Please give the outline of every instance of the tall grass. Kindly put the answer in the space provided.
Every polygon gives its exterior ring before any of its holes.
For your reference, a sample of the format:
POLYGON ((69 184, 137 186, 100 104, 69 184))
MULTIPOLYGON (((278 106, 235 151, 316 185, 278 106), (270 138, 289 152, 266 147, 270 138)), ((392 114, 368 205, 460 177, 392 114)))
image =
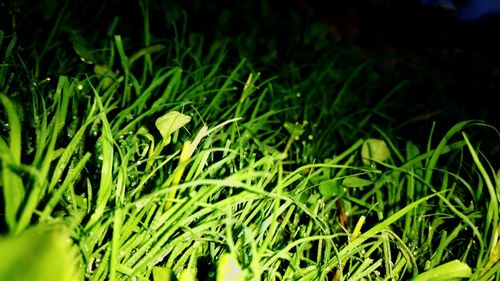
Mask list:
MULTIPOLYGON (((1 34, 2 64, 0 70, 1 134, 0 139, 3 234, 0 249, 18 249, 20 241, 33 232, 42 236, 33 240, 33 248, 55 236, 60 240, 71 239, 72 243, 56 247, 66 254, 42 253, 38 260, 61 258, 69 267, 58 279, 115 280, 161 280, 173 274, 182 280, 213 280, 240 268, 245 280, 446 280, 451 277, 485 281, 499 278, 499 233, 498 202, 500 198, 498 172, 490 166, 471 136, 472 132, 497 131, 480 121, 462 121, 439 138, 433 129, 426 145, 403 141, 379 128, 374 122, 384 115, 394 93, 402 90, 404 83, 396 86, 381 101, 362 101, 351 81, 363 81, 363 74, 369 63, 344 68, 331 62, 306 76, 298 72, 284 74, 294 81, 293 86, 255 72, 249 60, 228 61, 226 45, 201 46, 203 38, 179 30, 171 41, 156 41, 149 30, 148 4, 145 0, 140 7, 144 18, 142 44, 132 47, 125 38, 112 32, 101 41, 89 42, 74 35, 70 41, 75 51, 67 60, 81 59, 74 75, 39 80, 42 63, 28 65, 14 54, 17 37, 1 34), (338 82, 332 97, 325 95, 326 82, 338 82), (11 77, 35 86, 21 89, 11 77), (25 63, 26 73, 18 72, 16 67, 25 63), (34 66, 36 75, 26 75, 34 66)), ((27 250, 17 262, 0 266, 0 280, 22 280, 38 274, 41 281, 50 278, 52 264, 44 264, 45 271, 26 269, 26 275, 12 275, 33 253, 27 250)), ((37 50, 31 56, 39 58, 56 51, 54 43, 62 31, 63 9, 41 51, 37 50)))

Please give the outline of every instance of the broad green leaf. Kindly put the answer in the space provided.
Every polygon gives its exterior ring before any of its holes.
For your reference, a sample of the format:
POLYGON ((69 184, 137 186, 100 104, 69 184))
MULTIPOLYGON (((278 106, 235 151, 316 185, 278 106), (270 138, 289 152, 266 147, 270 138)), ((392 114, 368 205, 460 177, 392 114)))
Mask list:
POLYGON ((70 238, 68 234, 61 230, 49 230, 33 229, 16 237, 4 237, 0 238, 0 280, 19 281, 42 281, 46 280, 61 281, 83 280, 83 274, 77 270, 77 265, 76 250, 73 246, 70 238))
POLYGON ((343 194, 344 190, 341 185, 338 184, 337 180, 326 180, 319 183, 319 190, 322 195, 325 196, 333 196, 337 195, 339 196, 343 194))
POLYGON ((187 124, 191 119, 191 117, 187 115, 181 113, 177 111, 172 111, 158 118, 155 123, 156 126, 163 138, 167 143, 170 141, 170 135, 178 130, 183 126, 187 124))
POLYGON ((367 186, 372 184, 372 181, 357 177, 353 176, 345 178, 342 182, 342 184, 347 187, 353 187, 351 188, 362 187, 367 186))
POLYGON ((362 160, 365 165, 369 165, 371 160, 374 160, 380 162, 387 160, 391 154, 389 149, 384 141, 379 139, 368 139, 363 142, 361 152, 362 160))

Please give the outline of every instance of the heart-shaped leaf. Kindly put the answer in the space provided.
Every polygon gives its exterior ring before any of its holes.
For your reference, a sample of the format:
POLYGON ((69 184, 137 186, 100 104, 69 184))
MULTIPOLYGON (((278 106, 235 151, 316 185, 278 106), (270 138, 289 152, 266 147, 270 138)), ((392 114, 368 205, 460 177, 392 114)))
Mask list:
POLYGON ((362 187, 367 186, 372 184, 372 181, 357 177, 353 176, 352 177, 348 177, 343 180, 342 183, 345 187, 352 187, 350 188, 362 187))
POLYGON ((337 180, 324 180, 326 181, 322 181, 319 185, 319 189, 320 193, 324 196, 341 196, 344 192, 344 190, 342 186, 338 184, 337 180))
POLYGON ((386 160, 391 156, 390 151, 386 144, 383 140, 370 138, 364 141, 362 146, 361 151, 362 160, 365 165, 369 165, 371 159, 377 161, 381 162, 386 160))
POLYGON ((168 142, 170 138, 170 135, 178 130, 183 126, 190 122, 191 118, 190 116, 181 113, 177 111, 172 111, 158 118, 155 123, 156 126, 162 136, 164 140, 168 142))

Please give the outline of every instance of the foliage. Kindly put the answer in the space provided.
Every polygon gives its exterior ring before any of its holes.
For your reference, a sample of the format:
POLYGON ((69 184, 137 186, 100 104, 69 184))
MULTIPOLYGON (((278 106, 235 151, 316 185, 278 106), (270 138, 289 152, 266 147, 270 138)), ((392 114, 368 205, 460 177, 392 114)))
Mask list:
POLYGON ((330 53, 321 58, 326 62, 320 68, 304 73, 297 64, 278 74, 287 79, 268 78, 256 71, 250 59, 234 59, 229 47, 217 40, 205 46, 202 36, 184 31, 176 33, 172 40, 158 40, 151 34, 147 1, 140 4, 143 20, 142 40, 117 35, 115 23, 98 41, 69 28, 69 13, 66 6, 57 14, 46 6, 43 10, 57 18, 42 48, 33 48, 30 54, 16 53, 17 35, 0 33, 1 61, 0 76, 1 126, 0 139, 2 203, 2 248, 19 250, 19 262, 1 267, 0 277, 25 263, 31 248, 68 239, 63 236, 52 240, 52 226, 62 229, 74 244, 62 250, 66 254, 55 254, 55 249, 39 253, 41 280, 53 272, 54 265, 45 260, 54 255, 75 266, 75 271, 86 280, 171 280, 222 280, 224 274, 237 274, 239 280, 382 280, 387 278, 425 280, 443 275, 443 270, 456 272, 454 277, 469 277, 473 280, 490 280, 498 277, 499 193, 498 174, 481 153, 478 139, 496 130, 480 121, 460 121, 439 139, 432 130, 426 146, 403 140, 378 127, 376 121, 385 118, 394 93, 402 91, 402 82, 380 100, 365 99, 373 85, 357 86, 372 70, 369 62, 345 66, 330 53), (30 233, 37 233, 29 244, 21 243, 30 233), (76 246, 79 250, 77 259, 70 255, 76 246), (70 43, 70 50, 57 46, 70 43), (53 64, 46 64, 46 58, 53 58, 53 64), (65 43, 64 33, 71 34, 65 43))

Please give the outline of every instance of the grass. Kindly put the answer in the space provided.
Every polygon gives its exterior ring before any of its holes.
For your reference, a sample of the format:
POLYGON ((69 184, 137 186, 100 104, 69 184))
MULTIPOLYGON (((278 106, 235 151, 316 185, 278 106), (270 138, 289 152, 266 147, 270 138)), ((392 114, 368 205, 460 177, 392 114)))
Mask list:
POLYGON ((170 280, 173 275, 182 280, 343 280, 448 280, 452 278, 499 280, 499 174, 482 153, 481 143, 486 137, 498 139, 498 130, 479 120, 461 121, 447 131, 434 126, 429 129, 428 143, 415 143, 393 134, 390 109, 404 92, 406 81, 396 83, 380 98, 372 98, 377 80, 372 61, 347 64, 334 52, 325 52, 315 65, 289 63, 285 71, 266 77, 268 69, 236 56, 230 43, 218 39, 206 46, 203 36, 175 28, 170 41, 157 38, 151 33, 147 1, 141 2, 144 36, 139 41, 119 35, 120 24, 113 24, 97 41, 69 30, 70 9, 53 15, 55 21, 43 46, 23 52, 16 34, 0 33, 1 179, 2 193, 0 259, 12 261, 0 266, 0 280, 151 280, 170 280), (61 47, 69 31, 72 51, 61 47), (67 264, 61 272, 51 270, 67 264))

